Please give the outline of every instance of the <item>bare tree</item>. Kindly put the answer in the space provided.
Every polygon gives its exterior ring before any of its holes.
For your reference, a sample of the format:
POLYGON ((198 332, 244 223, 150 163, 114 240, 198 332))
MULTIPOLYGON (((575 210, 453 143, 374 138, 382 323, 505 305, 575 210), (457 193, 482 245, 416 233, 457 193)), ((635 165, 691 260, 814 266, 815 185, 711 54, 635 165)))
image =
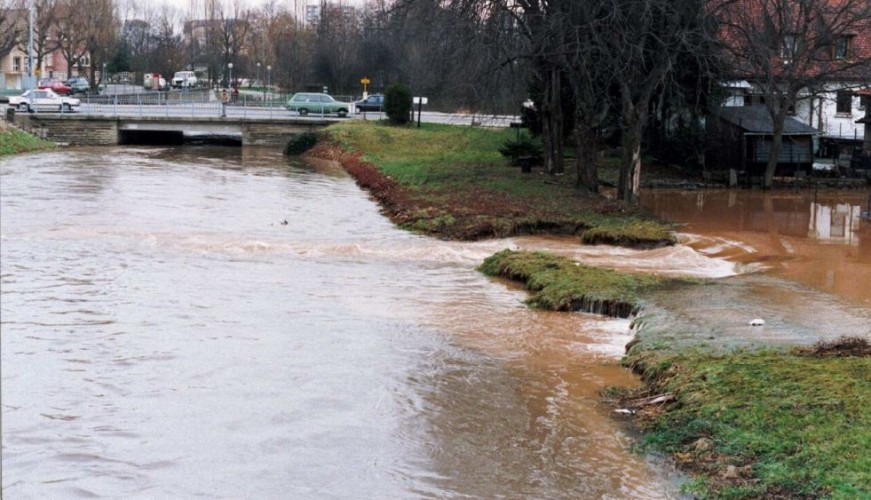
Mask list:
POLYGON ((600 20, 594 33, 596 47, 601 47, 604 62, 608 67, 619 93, 620 125, 622 140, 620 177, 618 183, 618 198, 626 202, 637 203, 640 186, 642 137, 649 115, 651 100, 662 87, 669 83, 682 56, 691 53, 703 58, 708 53, 700 48, 710 41, 710 24, 706 22, 709 14, 704 0, 603 0, 606 13, 600 20))
POLYGON ((272 67, 270 75, 273 83, 287 89, 297 89, 310 79, 316 36, 314 30, 306 29, 289 13, 285 12, 275 18, 271 25, 272 49, 269 54, 267 61, 272 67))
MULTIPOLYGON (((57 48, 57 40, 54 34, 54 28, 56 24, 56 6, 57 2, 54 0, 34 0, 34 7, 35 19, 33 31, 33 43, 34 67, 38 69, 43 67, 44 61, 47 55, 53 53, 57 48)), ((22 37, 19 46, 21 50, 27 50, 29 43, 28 37, 22 37)))
POLYGON ((55 30, 57 45, 66 62, 66 71, 68 75, 72 75, 72 68, 74 64, 79 64, 86 51, 85 45, 86 31, 85 20, 83 15, 85 4, 84 0, 67 0, 58 3, 55 20, 55 30))
POLYGON ((607 25, 608 12, 603 2, 582 2, 575 5, 570 14, 571 29, 569 29, 564 53, 561 57, 568 82, 574 92, 575 127, 574 134, 577 151, 576 169, 577 173, 577 185, 585 188, 592 192, 598 192, 599 186, 597 158, 604 126, 617 107, 613 104, 611 90, 614 86, 612 62, 607 59, 608 53, 599 46, 598 32, 603 29, 602 24, 607 25))
POLYGON ((529 40, 534 84, 541 93, 537 103, 541 114, 542 138, 545 170, 552 175, 564 172, 564 152, 565 122, 562 99, 564 85, 565 67, 558 55, 564 52, 564 43, 566 39, 569 17, 568 10, 572 4, 571 0, 520 0, 515 3, 507 3, 499 7, 515 14, 515 18, 521 23, 522 31, 529 40))
POLYGON ((359 37, 359 25, 353 11, 345 9, 343 5, 332 4, 322 0, 321 5, 321 16, 316 28, 317 40, 314 57, 315 71, 315 76, 335 91, 346 92, 350 89, 354 80, 353 71, 359 37))
POLYGON ((168 80, 175 71, 185 67, 188 59, 185 49, 183 34, 179 31, 182 16, 180 11, 168 5, 163 5, 157 15, 152 33, 153 43, 153 68, 162 74, 166 74, 168 80))
POLYGON ((118 38, 119 29, 115 3, 111 0, 77 0, 80 4, 81 10, 76 13, 80 18, 79 25, 81 29, 82 42, 84 53, 88 55, 90 64, 85 70, 87 74, 93 90, 97 86, 99 79, 107 77, 103 72, 103 66, 108 63, 114 53, 118 38))
POLYGON ((722 36, 733 67, 733 75, 753 81, 760 89, 773 125, 771 150, 763 180, 764 188, 771 188, 781 148, 786 118, 799 100, 812 98, 824 90, 826 84, 836 82, 857 86, 871 81, 871 51, 853 46, 859 35, 871 32, 871 2, 863 0, 724 0, 717 7, 722 25, 722 36))
POLYGON ((135 4, 130 2, 123 14, 120 41, 128 52, 131 71, 142 73, 152 71, 152 65, 154 61, 155 39, 153 32, 153 28, 156 22, 157 13, 154 7, 148 3, 135 4))
MULTIPOLYGON (((229 64, 236 64, 239 56, 248 45, 248 36, 251 25, 252 11, 245 6, 242 0, 233 0, 226 9, 221 8, 217 10, 217 19, 216 32, 222 60, 222 69, 229 69, 229 64)), ((231 87, 234 82, 228 82, 231 87)))
POLYGON ((7 56, 20 41, 25 31, 27 14, 22 5, 22 0, 3 0, 2 8, 0 8, 0 57, 7 56))

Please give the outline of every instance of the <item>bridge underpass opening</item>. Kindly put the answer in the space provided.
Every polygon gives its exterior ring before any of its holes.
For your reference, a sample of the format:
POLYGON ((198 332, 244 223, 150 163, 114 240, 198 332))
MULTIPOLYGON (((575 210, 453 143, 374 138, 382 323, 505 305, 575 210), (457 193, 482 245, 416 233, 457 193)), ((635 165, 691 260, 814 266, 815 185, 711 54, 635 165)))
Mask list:
POLYGON ((203 133, 193 134, 187 134, 181 131, 130 130, 119 130, 119 143, 123 145, 214 145, 236 147, 242 147, 242 138, 241 134, 237 135, 207 134, 203 133))
POLYGON ((182 145, 184 142, 184 133, 179 131, 163 131, 141 130, 119 130, 119 144, 126 145, 182 145))

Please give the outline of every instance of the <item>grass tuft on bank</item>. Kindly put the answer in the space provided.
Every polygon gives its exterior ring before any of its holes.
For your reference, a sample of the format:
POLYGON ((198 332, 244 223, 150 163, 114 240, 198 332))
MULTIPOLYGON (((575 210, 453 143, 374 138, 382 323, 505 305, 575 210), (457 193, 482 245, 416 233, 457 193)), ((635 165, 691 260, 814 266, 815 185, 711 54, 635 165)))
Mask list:
POLYGON ((478 269, 486 275, 501 277, 523 283, 533 294, 526 302, 533 307, 552 310, 567 311, 579 310, 617 317, 628 317, 638 309, 638 294, 640 290, 661 283, 662 279, 654 276, 623 273, 612 270, 587 266, 567 258, 542 252, 536 252, 504 250, 487 258, 478 269))
POLYGON ((579 235, 588 244, 604 243, 640 247, 655 247, 676 243, 670 225, 656 220, 637 207, 632 207, 576 187, 572 162, 567 160, 567 175, 551 176, 539 172, 523 173, 500 154, 499 148, 517 136, 514 130, 432 124, 423 124, 422 128, 390 126, 386 123, 356 120, 333 125, 327 129, 328 138, 343 150, 357 155, 340 160, 362 185, 372 191, 394 221, 404 228, 449 239, 475 239, 539 233, 579 235))
POLYGON ((690 491, 703 497, 722 498, 871 498, 871 364, 866 341, 863 347, 823 347, 815 353, 814 349, 798 349, 788 352, 742 352, 721 356, 699 354, 667 355, 637 350, 627 358, 647 382, 647 394, 675 394, 675 402, 640 410, 641 422, 646 431, 644 443, 648 448, 669 454, 680 465, 699 475, 687 486, 690 491))
POLYGON ((38 150, 47 149, 55 147, 54 143, 37 138, 37 137, 12 127, 4 125, 0 127, 0 156, 4 156, 38 150))

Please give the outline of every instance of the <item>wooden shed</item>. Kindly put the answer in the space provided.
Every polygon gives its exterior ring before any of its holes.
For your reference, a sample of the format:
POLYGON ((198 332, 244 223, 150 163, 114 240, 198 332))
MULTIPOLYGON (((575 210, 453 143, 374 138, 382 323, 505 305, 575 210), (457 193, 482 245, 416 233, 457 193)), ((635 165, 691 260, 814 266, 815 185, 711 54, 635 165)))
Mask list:
MULTIPOLYGON (((763 176, 771 152, 773 126, 767 108, 763 106, 746 106, 744 107, 723 107, 714 115, 709 116, 706 122, 706 169, 716 171, 724 171, 734 169, 748 176, 763 176)), ((814 159, 814 137, 819 131, 788 116, 784 128, 782 148, 778 156, 778 164, 775 176, 792 176, 799 172, 810 173, 814 159)))
POLYGON ((857 120, 857 123, 862 123, 865 125, 864 130, 864 139, 862 148, 865 155, 871 155, 871 110, 869 110, 864 118, 857 120))
POLYGON ((868 110, 865 117, 856 122, 864 124, 864 138, 860 153, 851 159, 851 167, 855 174, 871 179, 871 110, 868 110))

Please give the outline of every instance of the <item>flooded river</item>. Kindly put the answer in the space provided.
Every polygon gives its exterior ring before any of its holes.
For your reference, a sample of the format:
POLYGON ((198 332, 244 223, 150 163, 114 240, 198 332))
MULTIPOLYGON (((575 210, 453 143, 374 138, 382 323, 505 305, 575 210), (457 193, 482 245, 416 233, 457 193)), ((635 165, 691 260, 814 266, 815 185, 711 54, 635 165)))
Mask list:
POLYGON ((642 194, 642 203, 660 216, 682 224, 681 244, 704 255, 726 259, 737 264, 739 273, 702 286, 678 286, 658 292, 648 298, 646 333, 656 338, 670 337, 675 345, 703 345, 709 350, 738 347, 759 347, 805 345, 846 336, 856 336, 871 339, 871 222, 863 214, 870 210, 871 194, 868 190, 776 190, 768 192, 757 190, 706 190, 692 191, 654 190, 642 194), (766 322, 763 327, 751 327, 748 322, 758 318, 766 322))
POLYGON ((615 364, 629 338, 627 323, 593 316, 533 312, 522 304, 526 292, 485 278, 474 269, 487 255, 520 242, 446 243, 397 230, 348 176, 334 166, 288 162, 270 151, 198 148, 176 149, 63 150, 2 160, 2 335, 3 483, 5 498, 139 497, 144 498, 249 498, 568 497, 663 498, 675 495, 675 485, 643 458, 628 451, 631 441, 599 401, 598 391, 610 384, 632 385, 635 379, 615 364))
POLYGON ((706 190, 692 191, 654 190, 643 193, 642 203, 660 216, 684 224, 683 243, 708 255, 724 257, 768 271, 772 274, 846 299, 871 308, 871 191, 867 190, 779 190, 767 192, 756 190, 706 190))
POLYGON ((632 438, 598 398, 603 387, 637 383, 617 362, 629 337, 628 322, 590 315, 537 312, 524 307, 525 291, 482 276, 474 268, 487 256, 503 248, 550 249, 596 264, 704 277, 728 277, 744 272, 748 258, 733 264, 703 244, 645 251, 579 246, 565 239, 527 238, 469 243, 443 242, 397 230, 343 171, 332 164, 290 162, 274 151, 209 148, 145 148, 67 149, 0 159, 0 325, 2 329, 2 482, 4 498, 676 498, 679 490, 673 475, 630 450, 632 438))

